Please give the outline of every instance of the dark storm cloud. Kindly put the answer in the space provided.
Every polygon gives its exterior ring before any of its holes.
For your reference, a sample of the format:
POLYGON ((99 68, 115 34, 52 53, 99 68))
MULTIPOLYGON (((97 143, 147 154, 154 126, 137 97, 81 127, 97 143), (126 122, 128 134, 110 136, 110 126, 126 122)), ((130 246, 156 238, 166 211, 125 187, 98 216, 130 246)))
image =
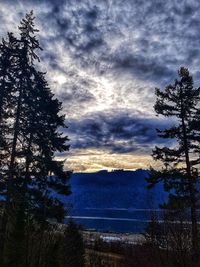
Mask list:
POLYGON ((52 7, 40 19, 46 32, 46 41, 64 41, 66 48, 82 67, 91 67, 94 63, 94 67, 98 70, 101 61, 110 69, 120 74, 124 72, 132 72, 134 76, 138 76, 141 79, 150 79, 157 83, 162 84, 163 79, 168 81, 173 77, 178 67, 184 64, 192 67, 193 63, 197 58, 199 54, 199 45, 200 33, 199 29, 200 23, 198 12, 200 9, 198 1, 163 1, 159 0, 143 1, 116 1, 109 5, 109 1, 91 1, 87 0, 83 1, 35 1, 31 3, 39 6, 42 2, 52 7), (112 41, 112 37, 118 36, 120 45, 113 48, 112 41), (48 35, 48 30, 53 32, 53 34, 48 35))
POLYGON ((103 37, 101 32, 96 25, 98 20, 99 12, 98 8, 96 6, 88 7, 84 5, 80 4, 74 5, 73 1, 67 1, 65 6, 56 4, 52 2, 52 8, 51 12, 47 13, 43 21, 47 20, 54 29, 55 27, 55 36, 52 38, 60 39, 64 39, 66 47, 73 49, 74 57, 79 56, 84 53, 87 53, 101 45, 103 42, 103 37), (66 8, 64 13, 63 8, 66 8), (70 8, 73 7, 75 6, 75 8, 70 8))
POLYGON ((131 114, 124 112, 119 113, 119 112, 111 114, 106 113, 88 114, 87 118, 79 120, 69 120, 68 122, 69 128, 67 132, 71 138, 71 144, 72 148, 80 149, 81 148, 105 148, 109 149, 113 152, 123 153, 132 152, 144 152, 144 150, 150 152, 152 145, 159 144, 164 144, 162 139, 158 138, 156 132, 155 128, 160 128, 162 129, 169 125, 169 122, 158 119, 146 118, 131 114))
MULTIPOLYGON (((123 1, 92 1, 88 0, 82 1, 71 1, 73 0, 59 1, 48 0, 44 1, 28 1, 38 7, 43 3, 51 7, 45 14, 39 18, 46 32, 46 41, 56 40, 59 44, 61 40, 65 42, 65 46, 71 53, 73 57, 82 62, 83 66, 88 62, 102 61, 110 66, 115 70, 121 72, 132 71, 133 75, 138 75, 141 79, 150 78, 156 82, 161 83, 162 79, 171 78, 174 74, 179 66, 183 64, 190 66, 196 60, 199 55, 199 47, 200 33, 199 29, 200 23, 199 13, 200 9, 200 5, 199 1, 163 1, 159 0, 143 1, 133 1, 129 0, 123 1), (118 36, 120 45, 113 48, 112 43, 112 37, 118 36), (54 33, 49 35, 48 30, 54 33)), ((18 1, 21 5, 27 3, 27 1, 18 1)), ((16 3, 16 1, 10 1, 11 4, 16 3)), ((18 14, 22 14, 21 10, 18 14)))
POLYGON ((169 79, 174 76, 175 78, 176 73, 177 72, 167 67, 167 65, 164 65, 163 62, 160 62, 156 59, 149 59, 142 55, 138 54, 134 55, 132 54, 128 55, 127 52, 123 53, 122 51, 119 51, 118 56, 115 57, 114 62, 115 60, 115 65, 114 65, 116 69, 119 68, 122 72, 126 72, 128 71, 136 76, 140 78, 145 77, 146 82, 147 81, 149 80, 154 81, 159 81, 160 77, 164 77, 165 79, 169 79))

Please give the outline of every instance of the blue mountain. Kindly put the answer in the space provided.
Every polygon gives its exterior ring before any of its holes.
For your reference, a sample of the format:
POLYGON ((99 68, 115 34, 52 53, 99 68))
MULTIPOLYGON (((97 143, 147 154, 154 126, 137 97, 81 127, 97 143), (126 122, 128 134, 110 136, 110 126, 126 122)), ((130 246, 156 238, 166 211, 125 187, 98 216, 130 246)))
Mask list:
POLYGON ((103 170, 98 172, 92 173, 76 173, 72 174, 70 181, 72 193, 66 200, 73 205, 74 209, 84 209, 91 208, 110 209, 114 208, 123 209, 152 209, 159 208, 159 204, 163 203, 167 198, 167 193, 163 189, 162 184, 157 184, 153 189, 149 190, 147 188, 147 183, 145 179, 148 177, 149 173, 147 170, 138 169, 140 170, 132 171, 117 170, 110 172, 103 170))

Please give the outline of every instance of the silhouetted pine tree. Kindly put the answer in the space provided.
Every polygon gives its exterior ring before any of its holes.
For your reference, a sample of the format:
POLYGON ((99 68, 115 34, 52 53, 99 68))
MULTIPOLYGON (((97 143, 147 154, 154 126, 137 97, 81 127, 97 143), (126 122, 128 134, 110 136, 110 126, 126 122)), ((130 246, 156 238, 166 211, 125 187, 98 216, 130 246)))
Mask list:
POLYGON ((167 86, 164 91, 156 88, 156 94, 157 98, 155 106, 155 110, 157 114, 172 118, 172 123, 174 120, 174 126, 164 130, 157 130, 159 137, 166 139, 171 139, 176 142, 174 148, 167 146, 160 148, 156 147, 152 154, 155 160, 163 161, 165 167, 159 172, 152 170, 152 175, 148 180, 151 186, 160 181, 163 181, 165 189, 170 192, 168 203, 166 207, 175 210, 183 210, 186 208, 190 208, 190 214, 192 225, 192 242, 194 255, 197 255, 199 246, 198 241, 197 212, 199 191, 197 185, 199 181, 199 172, 197 167, 200 162, 199 155, 200 128, 197 122, 199 111, 200 88, 194 88, 192 76, 189 73, 188 69, 181 67, 178 73, 180 78, 179 80, 175 80, 174 84, 167 86))
POLYGON ((62 152, 68 150, 68 145, 65 143, 69 139, 57 130, 66 127, 64 121, 64 116, 60 115, 61 108, 61 103, 55 98, 47 84, 43 73, 37 71, 33 61, 39 60, 35 50, 40 49, 39 43, 35 35, 38 30, 34 28, 34 21, 33 12, 30 12, 21 22, 20 29, 20 38, 15 38, 11 33, 7 42, 3 41, 0 48, 2 53, 0 65, 0 93, 3 97, 1 99, 0 118, 2 122, 0 131, 2 138, 0 154, 1 178, 0 194, 5 196, 6 203, 4 216, 5 218, 6 229, 4 249, 4 262, 5 266, 23 266, 25 259, 21 260, 20 255, 24 256, 23 246, 25 242, 23 238, 29 220, 33 220, 38 221, 41 225, 47 221, 47 219, 52 218, 62 221, 64 217, 64 207, 58 197, 60 195, 68 195, 70 192, 67 182, 69 177, 69 173, 63 171, 63 162, 55 160, 54 155, 57 151, 62 152), (4 57, 9 62, 5 63, 8 68, 9 73, 4 74, 4 57), (7 75, 5 79, 3 75, 7 75))

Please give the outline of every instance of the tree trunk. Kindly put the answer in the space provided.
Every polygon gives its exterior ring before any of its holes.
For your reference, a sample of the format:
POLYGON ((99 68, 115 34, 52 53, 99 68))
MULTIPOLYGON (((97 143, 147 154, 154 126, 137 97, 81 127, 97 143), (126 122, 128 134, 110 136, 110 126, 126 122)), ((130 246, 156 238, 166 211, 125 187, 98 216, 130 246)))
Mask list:
MULTIPOLYGON (((186 170, 188 178, 189 189, 190 199, 190 209, 192 228, 192 247, 195 258, 197 258, 199 253, 198 248, 199 248, 198 239, 198 232, 197 215, 197 211, 196 202, 197 202, 195 194, 195 181, 193 176, 192 178, 191 170, 191 166, 189 156, 188 142, 187 138, 186 127, 184 117, 182 113, 182 119, 181 117, 182 124, 184 144, 185 156, 186 170)), ((183 114, 183 109, 182 112, 183 114)))
POLYGON ((6 225, 5 237, 4 246, 4 262, 6 267, 10 263, 8 262, 13 262, 14 258, 15 258, 15 254, 13 246, 16 240, 12 240, 12 236, 14 231, 16 230, 15 227, 18 210, 19 210, 20 210, 20 206, 17 199, 16 195, 17 194, 13 192, 13 182, 14 176, 13 178, 14 169, 16 154, 17 140, 19 132, 19 121, 21 112, 22 92, 22 88, 20 88, 17 104, 16 116, 14 125, 14 129, 12 145, 8 175, 7 195, 5 213, 6 219, 5 217, 6 225), (11 200, 14 196, 15 199, 11 201, 11 200), (18 208, 19 205, 19 209, 18 208))

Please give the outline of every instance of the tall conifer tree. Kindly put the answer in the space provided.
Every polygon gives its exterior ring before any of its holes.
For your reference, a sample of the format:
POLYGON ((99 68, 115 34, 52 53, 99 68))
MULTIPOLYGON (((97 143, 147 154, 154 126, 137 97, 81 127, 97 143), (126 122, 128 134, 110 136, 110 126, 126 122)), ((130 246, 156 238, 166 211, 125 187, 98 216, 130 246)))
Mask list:
POLYGON ((39 60, 36 51, 40 49, 39 42, 35 35, 38 31, 34 25, 33 11, 21 21, 19 38, 14 37, 13 34, 9 34, 7 41, 3 41, 0 47, 1 58, 0 61, 0 94, 2 94, 0 112, 0 136, 1 140, 0 155, 1 178, 0 189, 0 194, 5 197, 5 221, 6 231, 4 248, 5 266, 13 266, 14 261, 16 266, 24 266, 20 257, 24 252, 23 249, 25 228, 29 219, 37 221, 41 224, 45 223, 49 218, 53 218, 62 221, 64 217, 64 206, 60 199, 62 195, 68 195, 70 192, 67 182, 69 178, 69 173, 63 170, 63 162, 55 160, 55 152, 62 152, 68 150, 66 143, 69 139, 58 130, 66 127, 64 115, 60 115, 62 107, 60 102, 53 95, 45 79, 45 74, 38 71, 34 63, 39 60))
POLYGON ((167 208, 183 210, 190 207, 190 216, 192 224, 192 241, 193 251, 195 255, 198 255, 199 244, 198 243, 198 237, 197 214, 199 190, 197 185, 199 182, 199 169, 198 169, 200 161, 199 156, 200 146, 199 148, 200 132, 200 128, 197 122, 199 112, 200 88, 194 88, 192 76, 189 73, 188 69, 181 67, 178 73, 180 78, 165 88, 164 90, 156 89, 156 94, 157 98, 155 106, 156 113, 172 119, 172 121, 176 121, 172 127, 164 130, 157 130, 159 137, 166 139, 170 139, 175 143, 174 147, 156 147, 153 153, 154 159, 164 162, 164 169, 160 172, 153 170, 151 176, 148 180, 151 186, 160 181, 163 181, 165 189, 169 192, 169 199, 167 208))

